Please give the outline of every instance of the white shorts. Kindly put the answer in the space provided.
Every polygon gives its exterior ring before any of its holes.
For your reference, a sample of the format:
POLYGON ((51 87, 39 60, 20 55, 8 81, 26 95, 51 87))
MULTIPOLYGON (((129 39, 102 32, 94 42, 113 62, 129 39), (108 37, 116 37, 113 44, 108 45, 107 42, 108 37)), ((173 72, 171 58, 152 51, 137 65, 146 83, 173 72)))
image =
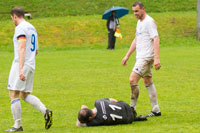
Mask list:
POLYGON ((152 77, 152 69, 154 61, 152 58, 146 58, 142 59, 136 59, 136 62, 132 70, 134 72, 138 74, 142 77, 148 76, 152 77))
POLYGON ((10 90, 14 90, 26 92, 32 92, 33 86, 34 68, 33 70, 30 66, 24 65, 23 72, 25 76, 26 80, 24 81, 20 80, 19 75, 19 63, 14 63, 13 61, 9 76, 8 85, 8 89, 10 90))

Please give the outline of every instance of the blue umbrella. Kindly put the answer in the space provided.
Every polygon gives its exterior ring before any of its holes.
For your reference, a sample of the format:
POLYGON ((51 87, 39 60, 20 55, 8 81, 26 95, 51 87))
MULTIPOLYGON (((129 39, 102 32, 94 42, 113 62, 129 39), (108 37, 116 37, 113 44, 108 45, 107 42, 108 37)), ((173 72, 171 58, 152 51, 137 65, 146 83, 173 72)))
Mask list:
POLYGON ((115 17, 116 16, 118 18, 119 18, 127 14, 128 14, 129 10, 125 8, 117 6, 118 7, 113 7, 105 11, 102 17, 102 19, 107 19, 112 15, 112 11, 115 11, 116 13, 115 17))

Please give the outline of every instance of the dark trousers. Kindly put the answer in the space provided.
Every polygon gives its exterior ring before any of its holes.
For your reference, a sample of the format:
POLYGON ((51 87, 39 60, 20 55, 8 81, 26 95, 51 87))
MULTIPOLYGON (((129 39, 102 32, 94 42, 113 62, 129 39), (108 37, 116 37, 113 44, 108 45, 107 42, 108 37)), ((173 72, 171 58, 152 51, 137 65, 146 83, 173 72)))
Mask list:
POLYGON ((106 49, 114 49, 115 47, 115 45, 116 37, 114 36, 115 32, 116 31, 110 31, 108 34, 108 48, 106 49))

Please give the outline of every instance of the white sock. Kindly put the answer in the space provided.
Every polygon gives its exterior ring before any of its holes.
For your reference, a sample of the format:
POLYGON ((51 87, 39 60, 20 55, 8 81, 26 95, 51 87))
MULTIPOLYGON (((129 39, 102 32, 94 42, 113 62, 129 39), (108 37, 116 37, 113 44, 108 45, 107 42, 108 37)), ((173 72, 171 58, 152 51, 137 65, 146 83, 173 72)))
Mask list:
POLYGON ((27 95, 25 99, 23 100, 26 101, 28 103, 29 103, 35 108, 41 112, 42 112, 44 116, 46 112, 46 107, 45 106, 36 96, 32 95, 27 95))
POLYGON ((155 112, 160 112, 159 105, 158 107, 157 94, 156 89, 153 83, 152 83, 148 85, 146 85, 147 91, 148 89, 149 96, 152 106, 152 111, 155 112))
POLYGON ((13 118, 15 122, 14 127, 17 128, 21 127, 22 126, 21 123, 21 105, 20 100, 21 99, 17 98, 11 101, 11 110, 13 117, 13 118))
POLYGON ((136 106, 139 94, 139 86, 137 85, 131 85, 131 102, 130 106, 135 108, 136 110, 136 106))

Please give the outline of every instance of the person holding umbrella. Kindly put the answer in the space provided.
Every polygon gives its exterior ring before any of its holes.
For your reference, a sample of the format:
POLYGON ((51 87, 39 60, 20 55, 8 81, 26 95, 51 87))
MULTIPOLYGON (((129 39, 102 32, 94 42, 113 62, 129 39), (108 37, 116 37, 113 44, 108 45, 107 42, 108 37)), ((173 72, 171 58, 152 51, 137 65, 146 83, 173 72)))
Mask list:
POLYGON ((108 48, 106 49, 110 50, 109 49, 113 50, 115 47, 115 45, 116 37, 114 36, 116 29, 120 27, 119 21, 116 17, 115 14, 117 13, 114 11, 112 11, 112 15, 108 18, 107 23, 108 37, 108 48))
POLYGON ((106 49, 111 50, 109 49, 113 50, 115 47, 115 43, 116 39, 115 34, 116 29, 120 27, 119 21, 118 19, 123 16, 127 14, 128 14, 129 10, 125 8, 121 7, 113 7, 105 11, 102 17, 102 19, 106 19, 107 21, 108 38, 108 48, 106 49))

